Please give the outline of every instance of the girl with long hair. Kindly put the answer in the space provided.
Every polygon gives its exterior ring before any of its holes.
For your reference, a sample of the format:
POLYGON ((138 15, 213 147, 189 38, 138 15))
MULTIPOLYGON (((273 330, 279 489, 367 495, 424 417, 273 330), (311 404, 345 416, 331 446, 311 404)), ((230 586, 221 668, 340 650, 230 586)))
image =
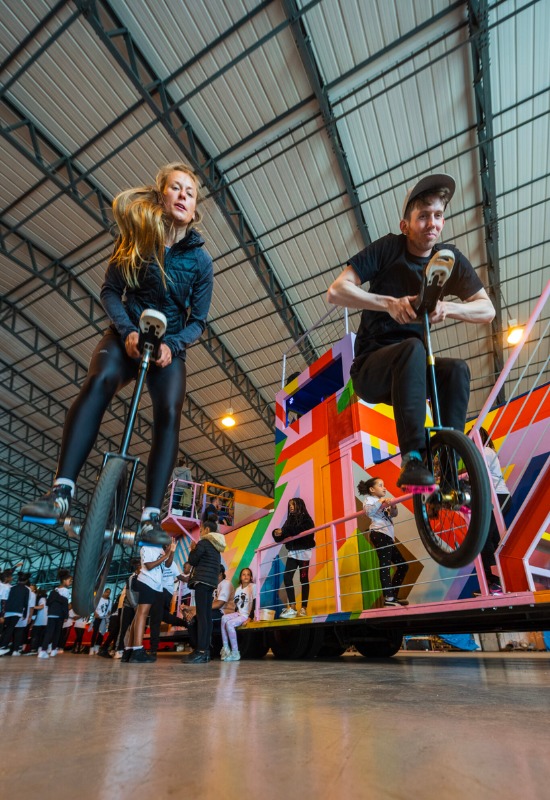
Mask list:
POLYGON ((239 585, 235 593, 233 600, 235 604, 235 612, 223 615, 221 621, 221 630, 223 646, 220 655, 221 661, 237 661, 241 658, 238 646, 236 628, 244 626, 254 617, 256 594, 256 588, 253 582, 252 571, 248 568, 242 568, 239 577, 239 585))
POLYGON ((314 533, 296 539, 292 538, 316 526, 308 512, 303 499, 299 498, 292 498, 288 504, 288 516, 281 529, 275 529, 272 534, 275 541, 280 542, 290 539, 286 544, 288 555, 283 579, 287 595, 288 604, 281 614, 281 618, 293 618, 297 616, 306 616, 309 597, 309 564, 315 544, 314 533), (300 611, 297 612, 294 586, 293 582, 295 571, 299 570, 300 581, 302 590, 300 611))
POLYGON ((140 357, 138 347, 140 314, 148 307, 166 314, 167 328, 158 359, 151 366, 146 377, 153 408, 153 435, 147 470, 145 505, 141 519, 140 542, 158 545, 167 544, 171 540, 160 527, 160 507, 178 451, 180 423, 186 387, 186 348, 198 339, 205 328, 213 287, 212 259, 204 248, 204 240, 193 225, 201 220, 198 208, 199 180, 185 163, 175 162, 163 166, 158 172, 155 185, 140 187, 121 192, 112 203, 119 234, 106 273, 100 296, 111 325, 93 352, 87 377, 66 418, 57 472, 52 489, 37 501, 22 508, 22 518, 52 525, 68 516, 77 478, 96 439, 103 416, 114 395, 137 377, 140 357))

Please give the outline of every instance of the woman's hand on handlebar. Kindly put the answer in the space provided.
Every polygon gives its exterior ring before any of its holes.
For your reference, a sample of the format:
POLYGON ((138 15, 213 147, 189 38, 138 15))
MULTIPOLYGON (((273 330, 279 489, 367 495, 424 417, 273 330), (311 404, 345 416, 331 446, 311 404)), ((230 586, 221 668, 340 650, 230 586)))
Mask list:
POLYGON ((164 343, 160 345, 160 351, 159 356, 154 363, 157 366, 162 368, 166 367, 170 365, 172 361, 172 354, 170 348, 164 343))
POLYGON ((127 353, 130 358, 139 359, 141 358, 141 354, 138 348, 139 336, 138 332, 132 332, 126 337, 125 344, 125 348, 127 353))

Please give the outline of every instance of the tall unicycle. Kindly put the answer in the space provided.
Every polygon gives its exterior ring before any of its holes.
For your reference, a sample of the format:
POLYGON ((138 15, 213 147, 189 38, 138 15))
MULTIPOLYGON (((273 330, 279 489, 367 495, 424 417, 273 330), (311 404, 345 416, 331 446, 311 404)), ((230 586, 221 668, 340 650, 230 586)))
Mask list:
POLYGON ((436 480, 433 487, 409 487, 414 493, 413 503, 415 520, 420 537, 430 556, 442 566, 455 569, 471 564, 481 551, 488 536, 491 514, 491 492, 487 468, 483 457, 472 441, 460 431, 442 426, 441 421, 435 371, 435 359, 431 343, 429 315, 434 310, 454 266, 454 253, 449 250, 438 250, 426 267, 423 285, 416 307, 417 314, 423 321, 427 361, 429 395, 434 425, 426 430, 426 463, 436 480))
POLYGON ((124 523, 139 462, 139 458, 128 455, 128 449, 149 365, 157 358, 162 338, 166 329, 166 318, 162 313, 149 309, 142 313, 140 320, 139 348, 142 353, 138 375, 119 453, 106 453, 85 519, 79 531, 79 545, 75 565, 72 593, 72 606, 78 615, 87 616, 94 611, 103 592, 108 576, 115 548, 119 544, 132 544, 134 536, 124 531, 124 523))

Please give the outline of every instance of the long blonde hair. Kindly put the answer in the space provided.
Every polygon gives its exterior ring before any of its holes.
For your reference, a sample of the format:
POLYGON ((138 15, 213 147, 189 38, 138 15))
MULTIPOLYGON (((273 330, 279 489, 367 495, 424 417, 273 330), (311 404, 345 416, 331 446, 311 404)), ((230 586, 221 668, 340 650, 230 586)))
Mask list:
MULTIPOLYGON (((198 178, 188 165, 181 162, 172 162, 160 168, 157 174, 155 186, 142 186, 126 190, 118 194, 113 200, 113 214, 119 230, 119 236, 110 262, 121 270, 125 283, 133 289, 139 286, 138 275, 141 268, 153 259, 159 264, 163 284, 167 285, 164 267, 164 257, 167 235, 174 223, 166 216, 163 200, 163 195, 170 175, 175 171, 182 172, 190 176, 196 185, 197 193, 197 203, 200 186, 198 178)), ((202 217, 197 209, 194 221, 198 223, 202 217)))

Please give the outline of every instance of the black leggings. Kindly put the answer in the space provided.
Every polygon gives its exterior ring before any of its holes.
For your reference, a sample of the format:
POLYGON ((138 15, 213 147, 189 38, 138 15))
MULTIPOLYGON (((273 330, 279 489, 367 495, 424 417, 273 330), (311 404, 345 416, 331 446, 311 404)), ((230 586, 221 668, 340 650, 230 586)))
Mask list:
POLYGON ((213 623, 212 611, 212 602, 214 587, 198 582, 195 586, 195 595, 197 630, 197 650, 203 652, 208 652, 210 647, 213 623))
MULTIPOLYGON (((67 414, 63 434, 57 476, 75 481, 96 440, 104 413, 115 394, 135 379, 138 373, 139 362, 128 356, 121 338, 113 331, 109 330, 95 348, 86 379, 77 398, 67 414)), ((186 386, 186 366, 182 359, 176 357, 168 367, 160 368, 152 364, 147 375, 147 384, 153 407, 153 436, 147 468, 147 479, 145 505, 160 508, 177 454, 179 445, 179 431, 186 386)))
POLYGON ((131 607, 123 606, 121 614, 122 614, 119 632, 116 647, 117 652, 125 649, 124 641, 127 632, 135 616, 136 611, 137 610, 131 607))
POLYGON ((309 561, 300 561, 289 555, 287 559, 284 575, 284 583, 289 604, 295 605, 295 594, 293 582, 293 577, 296 569, 299 569, 300 580, 302 589, 301 603, 303 607, 307 606, 309 597, 309 561))
POLYGON ((47 623, 45 634, 42 643, 42 649, 47 650, 48 646, 51 645, 53 651, 58 648, 64 620, 60 618, 49 617, 47 623))
MULTIPOLYGON (((427 382, 426 373, 426 350, 421 340, 414 338, 408 338, 402 342, 384 347, 354 362, 350 371, 355 391, 360 398, 370 403, 384 403, 393 406, 398 441, 401 453, 406 454, 412 450, 425 451, 426 445, 424 422, 426 413, 427 382)), ((470 371, 465 361, 436 357, 435 367, 442 424, 464 432, 470 390, 470 371)))
POLYGON ((394 598, 397 596, 399 587, 403 584, 408 568, 407 563, 399 551, 392 538, 383 532, 375 530, 370 530, 370 540, 374 547, 376 548, 380 566, 380 580, 385 598, 394 598), (391 567, 392 563, 396 567, 393 579, 391 577, 391 567))

